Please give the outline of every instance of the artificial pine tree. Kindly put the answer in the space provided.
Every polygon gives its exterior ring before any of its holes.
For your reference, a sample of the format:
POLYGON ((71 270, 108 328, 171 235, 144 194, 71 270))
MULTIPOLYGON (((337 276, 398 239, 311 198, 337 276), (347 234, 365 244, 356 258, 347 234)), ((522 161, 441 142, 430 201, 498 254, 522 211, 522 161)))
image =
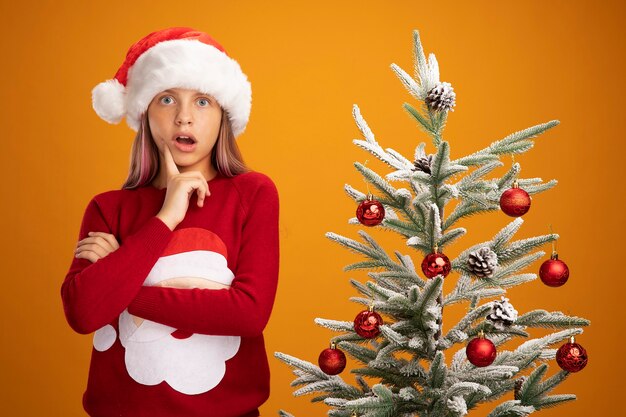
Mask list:
MULTIPOLYGON (((571 372, 580 371, 587 362, 586 352, 574 339, 590 321, 543 310, 533 310, 520 315, 504 295, 507 289, 537 279, 536 273, 519 273, 546 254, 542 251, 530 252, 551 241, 553 248, 551 259, 544 262, 540 274, 545 283, 564 283, 570 273, 565 263, 559 260, 553 245, 559 236, 553 233, 526 239, 511 240, 523 223, 521 216, 530 209, 530 196, 552 188, 557 181, 542 182, 540 178, 519 178, 520 166, 517 162, 500 178, 484 178, 502 164, 500 157, 524 153, 534 145, 533 138, 558 124, 556 120, 516 132, 468 156, 450 161, 450 146, 441 136, 449 113, 455 107, 455 94, 450 84, 440 82, 438 65, 434 55, 425 58, 418 31, 414 31, 415 79, 394 64, 390 65, 410 94, 423 104, 421 112, 405 102, 404 107, 430 137, 436 150, 434 154, 425 155, 425 143, 418 144, 412 161, 390 148, 382 149, 355 104, 352 113, 365 140, 354 140, 355 144, 369 152, 393 169, 385 178, 357 162, 354 167, 378 190, 378 196, 367 195, 346 184, 345 190, 359 205, 356 218, 350 218, 349 223, 382 228, 397 232, 415 252, 421 263, 421 276, 411 256, 395 251, 395 260, 365 231, 359 230, 363 243, 329 232, 325 236, 367 259, 350 265, 345 270, 367 269, 372 280, 364 284, 352 279, 351 283, 363 296, 350 299, 370 308, 361 312, 353 322, 315 318, 317 324, 343 334, 331 338, 332 348, 322 351, 317 365, 277 351, 274 355, 292 367, 296 377, 291 386, 302 386, 293 395, 318 393, 312 402, 323 401, 330 407, 329 416, 420 416, 425 417, 464 416, 478 404, 493 401, 509 393, 490 413, 490 417, 521 416, 577 398, 572 394, 548 395, 571 372), (515 218, 489 241, 474 245, 449 261, 443 250, 467 232, 455 224, 463 217, 500 210, 515 218), (467 315, 443 335, 442 330, 443 307, 456 303, 469 303, 467 315), (526 328, 564 329, 543 337, 524 341, 512 352, 498 347, 515 338, 529 338, 526 328), (348 384, 338 375, 346 365, 344 351, 365 366, 353 370, 358 387, 348 384), (562 370, 545 379, 549 361, 556 358, 562 370), (456 287, 448 294, 442 294, 443 279, 456 281, 456 287), (444 216, 445 205, 453 199, 458 201, 448 216, 444 216), (392 187, 391 181, 407 182, 411 189, 392 187), (558 350, 550 346, 568 339, 558 350), (371 387, 364 377, 375 380, 371 387)), ((280 416, 291 416, 281 409, 280 416)))

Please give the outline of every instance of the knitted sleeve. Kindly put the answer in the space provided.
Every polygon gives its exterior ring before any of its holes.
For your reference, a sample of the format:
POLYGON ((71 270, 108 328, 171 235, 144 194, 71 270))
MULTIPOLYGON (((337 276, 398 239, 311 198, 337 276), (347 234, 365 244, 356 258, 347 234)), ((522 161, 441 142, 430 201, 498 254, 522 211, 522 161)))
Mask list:
MULTIPOLYGON (((74 257, 68 272, 61 287, 61 295, 67 322, 77 332, 83 334, 90 333, 111 322, 118 317, 136 295, 148 274, 169 241, 173 232, 157 216, 148 219, 141 228, 121 242, 118 249, 93 263, 87 259, 74 257)), ((78 240, 84 239, 90 231, 112 233, 100 206, 94 197, 89 203, 85 211, 80 229, 78 240)))
POLYGON ((255 336, 260 335, 268 322, 273 305, 277 288, 279 267, 279 207, 278 192, 272 180, 262 182, 244 207, 247 207, 246 219, 243 226, 241 244, 233 280, 229 289, 183 289, 149 286, 143 286, 128 308, 129 313, 150 320, 174 327, 185 332, 214 335, 226 335, 255 336))

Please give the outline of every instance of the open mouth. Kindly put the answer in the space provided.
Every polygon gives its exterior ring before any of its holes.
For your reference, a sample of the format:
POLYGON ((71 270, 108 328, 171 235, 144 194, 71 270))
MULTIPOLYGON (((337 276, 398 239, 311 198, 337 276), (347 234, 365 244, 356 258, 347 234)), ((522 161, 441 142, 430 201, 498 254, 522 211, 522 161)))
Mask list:
POLYGON ((194 138, 189 136, 177 136, 175 140, 179 143, 184 144, 189 144, 187 145, 195 144, 196 142, 194 138))

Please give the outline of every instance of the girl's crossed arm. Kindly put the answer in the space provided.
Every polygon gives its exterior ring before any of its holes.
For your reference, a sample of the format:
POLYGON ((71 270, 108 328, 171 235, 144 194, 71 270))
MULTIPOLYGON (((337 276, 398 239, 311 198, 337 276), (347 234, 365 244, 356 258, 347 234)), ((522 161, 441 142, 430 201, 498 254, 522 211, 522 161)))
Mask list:
POLYGON ((235 276, 230 289, 183 289, 160 287, 141 287, 137 295, 128 307, 129 313, 150 320, 174 327, 185 332, 215 335, 257 336, 261 334, 269 319, 276 293, 278 278, 279 254, 279 235, 278 231, 279 213, 278 193, 273 182, 265 182, 249 201, 247 212, 247 219, 242 230, 242 242, 235 271, 235 276))
MULTIPOLYGON (((113 321, 128 305, 136 296, 146 277, 168 243, 173 232, 160 218, 152 217, 135 233, 127 237, 121 246, 92 263, 89 257, 75 257, 61 287, 61 294, 67 321, 77 333, 88 334, 113 321)), ((112 232, 95 196, 87 206, 80 229, 79 240, 85 239, 89 232, 112 232)))

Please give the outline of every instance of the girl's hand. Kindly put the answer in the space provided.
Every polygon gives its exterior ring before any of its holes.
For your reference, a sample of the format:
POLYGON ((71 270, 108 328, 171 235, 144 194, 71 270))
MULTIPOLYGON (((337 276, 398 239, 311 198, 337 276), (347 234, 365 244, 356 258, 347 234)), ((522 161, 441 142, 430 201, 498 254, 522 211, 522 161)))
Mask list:
POLYGON ((75 258, 84 258, 89 260, 93 263, 102 258, 106 257, 109 253, 113 252, 119 248, 119 244, 114 235, 102 232, 89 232, 87 237, 81 240, 77 244, 77 248, 75 251, 75 258))
POLYGON ((210 194, 207 181, 200 171, 192 171, 180 173, 176 165, 168 145, 164 141, 163 146, 163 161, 167 176, 167 189, 165 199, 162 207, 157 216, 167 225, 173 230, 184 218, 189 206, 189 200, 194 191, 197 191, 198 197, 197 203, 199 207, 202 207, 206 196, 210 194))

